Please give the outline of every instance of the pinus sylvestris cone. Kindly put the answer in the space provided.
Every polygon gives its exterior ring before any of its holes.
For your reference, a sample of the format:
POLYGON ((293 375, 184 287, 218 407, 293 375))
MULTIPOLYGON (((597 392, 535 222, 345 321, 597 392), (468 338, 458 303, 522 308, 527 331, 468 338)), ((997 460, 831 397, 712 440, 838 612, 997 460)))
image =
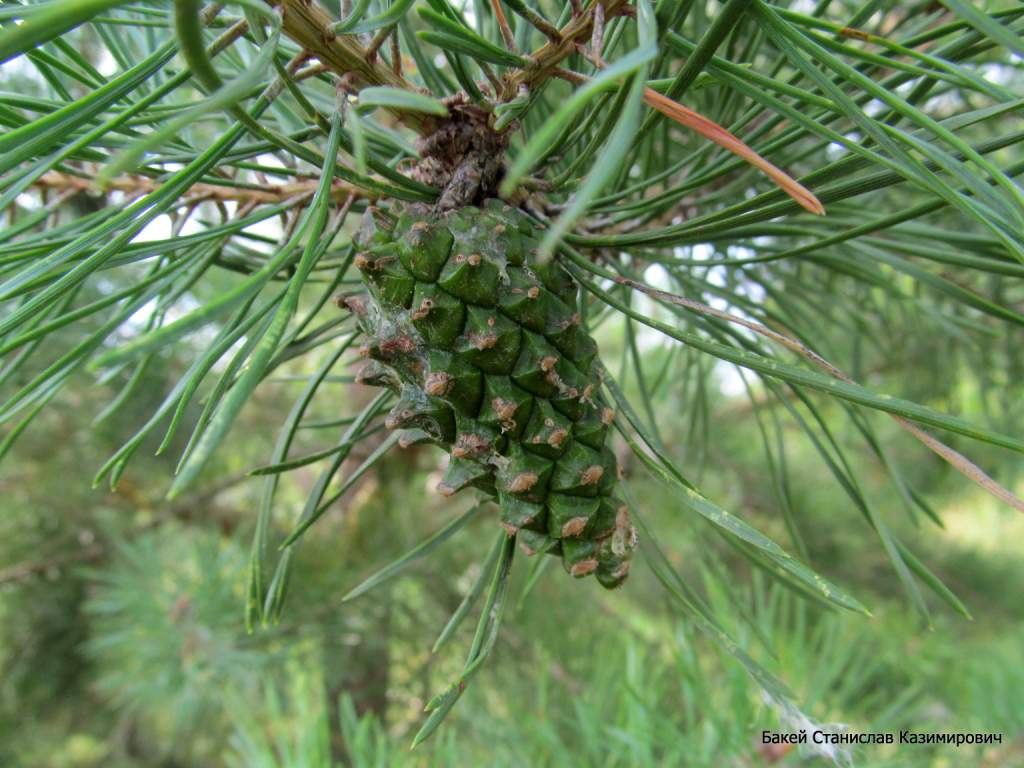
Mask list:
POLYGON ((419 205, 382 205, 366 215, 358 237, 356 262, 370 295, 346 300, 369 338, 362 351, 371 359, 358 376, 362 383, 392 388, 400 397, 386 419, 387 428, 403 430, 401 445, 430 441, 445 448, 452 458, 440 488, 447 495, 472 486, 498 499, 502 524, 528 552, 559 554, 567 571, 577 578, 593 574, 604 587, 613 588, 625 581, 637 539, 625 505, 613 496, 617 478, 616 457, 606 443, 613 413, 601 396, 597 345, 580 325, 576 284, 554 260, 539 263, 534 225, 525 214, 493 197, 477 205, 444 209, 419 205))

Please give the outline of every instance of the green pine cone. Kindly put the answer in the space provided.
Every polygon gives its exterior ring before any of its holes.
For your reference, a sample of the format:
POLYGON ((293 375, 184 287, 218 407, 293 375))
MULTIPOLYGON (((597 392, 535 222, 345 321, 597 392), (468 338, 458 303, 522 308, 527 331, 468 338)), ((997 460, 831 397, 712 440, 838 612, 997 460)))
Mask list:
POLYGON ((360 372, 359 382, 392 388, 400 398, 385 420, 389 429, 403 429, 400 445, 430 441, 447 449, 452 457, 440 489, 448 495, 470 486, 498 499, 504 526, 528 552, 560 554, 567 572, 578 578, 594 573, 601 584, 612 589, 625 581, 637 539, 625 505, 612 496, 618 476, 615 455, 605 444, 613 413, 601 397, 596 342, 580 328, 576 284, 557 263, 536 264, 534 226, 524 214, 494 198, 482 205, 438 212, 423 205, 369 212, 355 241, 361 250, 354 260, 371 294, 367 301, 348 301, 369 339, 362 352, 373 360, 360 372))

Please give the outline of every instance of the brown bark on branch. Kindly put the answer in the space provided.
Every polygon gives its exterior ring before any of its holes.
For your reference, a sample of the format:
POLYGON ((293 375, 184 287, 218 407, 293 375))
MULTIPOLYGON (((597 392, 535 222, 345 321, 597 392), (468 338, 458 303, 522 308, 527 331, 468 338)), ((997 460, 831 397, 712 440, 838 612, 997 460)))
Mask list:
MULTIPOLYGON (((353 35, 337 35, 330 31, 335 21, 317 4, 308 0, 283 0, 278 8, 283 20, 283 32, 331 71, 350 80, 357 86, 387 86, 417 91, 415 86, 374 55, 353 35)), ((571 19, 559 32, 559 39, 548 42, 529 56, 534 65, 526 69, 515 70, 502 77, 500 99, 514 98, 521 86, 532 88, 555 75, 558 64, 590 39, 594 28, 594 10, 590 9, 571 19)), ((394 109, 394 114, 405 124, 422 135, 430 134, 437 123, 432 117, 394 109)), ((629 11, 628 0, 598 0, 606 20, 629 11)))
MULTIPOLYGON (((182 204, 193 203, 205 199, 224 201, 233 201, 244 204, 273 204, 314 194, 318 185, 317 178, 284 184, 263 186, 257 189, 198 183, 189 188, 188 197, 182 199, 182 204)), ((106 191, 120 191, 132 196, 147 194, 161 186, 160 181, 142 176, 121 176, 109 181, 103 188, 93 178, 52 171, 40 177, 32 186, 39 188, 61 191, 99 192, 106 191)), ((335 181, 332 187, 332 200, 341 204, 351 196, 374 199, 376 195, 341 181, 335 181)))
MULTIPOLYGON (((513 98, 522 86, 532 89, 546 80, 556 76, 556 70, 561 61, 577 51, 577 46, 585 44, 590 40, 594 27, 594 11, 590 10, 571 19, 560 31, 561 40, 548 42, 529 57, 534 64, 531 68, 516 71, 506 76, 504 98, 513 98)), ((595 9, 599 3, 603 9, 603 18, 609 19, 622 14, 629 6, 627 0, 598 0, 595 9)))
MULTIPOLYGON (((386 86, 415 91, 419 90, 379 58, 371 55, 355 35, 335 35, 330 29, 335 22, 322 8, 308 0, 284 0, 278 8, 282 16, 282 28, 284 33, 334 73, 351 80, 356 86, 386 86)), ((421 134, 429 134, 434 128, 434 118, 418 113, 394 110, 394 114, 404 123, 421 134)))

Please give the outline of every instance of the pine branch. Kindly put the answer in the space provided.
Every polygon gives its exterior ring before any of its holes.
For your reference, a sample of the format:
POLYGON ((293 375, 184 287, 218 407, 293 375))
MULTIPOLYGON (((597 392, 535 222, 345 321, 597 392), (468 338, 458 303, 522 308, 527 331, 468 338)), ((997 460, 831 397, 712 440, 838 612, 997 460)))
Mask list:
POLYGON ((52 557, 39 560, 22 561, 0 570, 0 586, 14 582, 19 582, 36 575, 45 573, 53 569, 72 564, 76 565, 98 559, 107 551, 105 547, 99 544, 93 544, 71 552, 62 552, 52 557))
POLYGON ((596 11, 600 8, 604 19, 610 19, 618 15, 628 15, 629 7, 627 0, 606 0, 602 3, 598 0, 590 9, 573 18, 560 30, 558 40, 551 40, 533 53, 529 58, 532 63, 532 67, 514 72, 505 78, 504 83, 503 99, 507 100, 513 98, 522 87, 532 90, 545 81, 556 76, 559 65, 566 57, 578 52, 578 48, 590 40, 594 30, 596 11))
MULTIPOLYGON (((309 197, 316 191, 318 184, 316 178, 292 183, 249 188, 196 182, 189 190, 188 195, 179 201, 181 206, 191 205, 204 200, 233 201, 251 204, 275 204, 309 197)), ((45 174, 33 183, 33 187, 61 192, 87 192, 100 193, 113 190, 123 192, 131 199, 153 192, 162 185, 160 181, 138 175, 126 175, 101 183, 95 177, 52 171, 45 174)), ((372 200, 378 198, 376 194, 336 179, 332 184, 331 198, 334 203, 342 203, 350 197, 354 197, 372 200)))
MULTIPOLYGON (((406 412, 385 393, 359 415, 316 422, 304 414, 323 382, 351 384, 351 375, 330 372, 368 334, 362 353, 377 351, 379 327, 329 310, 329 297, 358 283, 428 316, 434 301, 409 303, 408 290, 436 291, 403 263, 397 200, 433 202, 442 188, 464 212, 450 242, 478 226, 502 177, 508 184, 490 229, 503 247, 537 243, 538 273, 568 267, 585 293, 563 285, 566 306, 589 294, 560 324, 625 336, 620 387, 609 374, 604 384, 621 418, 599 415, 603 427, 617 426, 639 461, 751 562, 805 594, 860 611, 864 607, 809 569, 786 488, 783 430, 792 425, 871 527, 916 605, 927 614, 917 581, 962 613, 960 601, 891 533, 872 506, 828 412, 809 396, 819 392, 843 410, 906 502, 939 521, 875 435, 863 407, 885 413, 973 481, 1019 510, 1021 499, 915 423, 1024 453, 1024 441, 984 425, 1019 423, 1019 278, 1024 272, 1024 198, 1017 185, 1024 134, 1014 122, 1022 102, 1007 35, 1019 33, 1022 10, 896 23, 874 21, 871 2, 848 18, 849 3, 822 3, 807 15, 761 0, 714 3, 576 0, 557 6, 560 29, 524 0, 459 3, 408 0, 343 2, 340 21, 312 0, 278 0, 275 13, 252 3, 211 46, 197 0, 146 9, 146 26, 167 28, 165 37, 116 39, 144 11, 115 4, 89 22, 121 69, 109 78, 93 70, 90 55, 55 37, 82 18, 74 0, 53 0, 21 24, 6 24, 0 49, 21 55, 39 88, 0 92, 0 209, 8 209, 10 225, 0 236, 3 350, 15 352, 0 373, 16 389, 0 407, 0 457, 77 371, 99 366, 128 382, 102 412, 116 413, 139 388, 154 357, 182 350, 191 362, 154 413, 99 471, 114 483, 149 434, 168 448, 201 398, 204 403, 181 460, 175 494, 198 475, 256 389, 268 381, 307 380, 266 465, 247 607, 248 622, 277 620, 285 601, 292 550, 287 547, 270 570, 270 523, 280 474, 328 460, 286 543, 290 545, 398 441, 378 443, 353 472, 334 480, 352 448, 406 412), (713 384, 720 360, 760 377, 750 402, 764 391, 787 412, 755 413, 768 466, 799 561, 748 524, 746 499, 734 515, 697 493, 690 445, 706 452, 725 392, 713 384), (355 197, 381 201, 372 245, 344 216, 355 197), (886 382, 899 399, 856 384, 895 359, 915 381, 886 382), (184 229, 198 202, 237 202, 238 214, 184 229), (350 427, 339 441, 312 452, 294 437, 312 427, 350 427), (312 375, 280 367, 314 350, 328 353, 312 375), (559 242, 588 249, 552 266, 541 260, 559 242), (641 346, 641 325, 676 342, 669 351, 641 346), (170 237, 137 236, 162 215, 172 220, 170 237), (91 190, 123 192, 131 204, 83 200, 91 190), (823 220, 815 196, 777 169, 791 169, 830 206, 823 220), (939 402, 966 412, 954 418, 922 404, 939 402), (207 282, 222 267, 242 273, 229 281, 207 282), (281 218, 282 227, 262 235, 252 225, 281 218), (1003 83, 986 77, 993 64, 1011 73, 1003 83), (51 333, 80 334, 68 351, 51 333), (497 167, 507 150, 513 162, 503 176, 497 167), (569 56, 591 62, 573 73, 569 56), (552 76, 572 85, 542 88, 552 76), (132 322, 154 307, 141 330, 132 322), (209 328, 212 340, 186 337, 209 328), (410 131, 432 139, 412 145, 410 131)), ((510 544, 502 532, 480 579, 441 636, 445 639, 492 584, 463 675, 435 701, 422 737, 438 724, 493 645, 505 593, 510 544)), ((478 349, 500 342, 477 313, 485 287, 514 302, 520 294, 479 275, 453 282, 444 317, 478 349)), ((655 558, 656 577, 733 652, 734 645, 662 560, 655 558)), ((580 464, 580 481, 614 477, 611 464, 580 464)), ((477 450, 467 431, 447 448, 459 459, 477 450)), ((460 275, 492 264, 474 253, 460 275)), ((546 336, 552 327, 546 313, 530 319, 546 336)), ((418 240, 434 226, 424 219, 410 230, 418 240)), ((584 514, 561 524, 570 539, 584 514)), ((434 375, 428 386, 447 391, 449 380, 434 375)), ((436 536, 397 564, 426 553, 436 536)), ((512 482, 536 483, 534 472, 522 472, 512 482)), ((556 343, 580 351, 570 332, 556 343)), ((454 473, 446 488, 475 479, 454 473)), ((364 384, 388 378, 370 368, 364 384)))
MULTIPOLYGON (((378 59, 376 52, 388 35, 381 35, 368 47, 364 47, 355 35, 337 34, 331 30, 337 24, 321 7, 305 0, 285 0, 279 8, 283 19, 283 33, 352 86, 386 86, 413 91, 420 91, 393 68, 378 59)), ((629 13, 628 0, 606 0, 573 17, 554 37, 550 28, 543 29, 552 39, 528 57, 531 66, 514 70, 499 80, 500 98, 504 101, 514 98, 521 88, 532 89, 558 74, 559 62, 577 52, 579 46, 590 40, 595 28, 595 16, 608 19, 629 13)), ((390 109, 405 124, 423 135, 430 134, 436 122, 428 116, 398 108, 390 109)))
MULTIPOLYGON (((797 339, 753 321, 715 309, 703 303, 662 291, 626 277, 611 275, 602 271, 602 275, 619 284, 641 292, 654 299, 718 318, 727 322, 738 324, 787 348, 839 380, 852 384, 856 383, 850 376, 797 339)), ((1024 512, 1024 501, 992 478, 969 459, 932 436, 906 418, 897 414, 889 414, 895 422, 969 479, 997 498, 1020 512, 1024 512)))
MULTIPOLYGON (((226 478, 173 503, 164 503, 159 512, 149 520, 133 528, 131 538, 164 524, 173 520, 190 520, 198 510, 203 509, 220 495, 249 480, 248 472, 226 478)), ((45 573, 51 569, 95 561, 105 556, 110 547, 102 542, 84 543, 81 548, 41 559, 21 561, 0 569, 0 586, 14 582, 19 582, 36 575, 45 573)), ((209 522, 209 518, 204 518, 204 522, 209 522)))
MULTIPOLYGON (((278 7, 283 19, 282 26, 283 33, 297 43, 330 70, 354 86, 385 86, 418 92, 416 87, 361 44, 357 35, 337 35, 331 29, 335 22, 324 10, 314 3, 307 0, 286 0, 278 7)), ((402 122, 422 135, 430 134, 435 124, 434 118, 424 114, 391 107, 390 111, 402 122)))

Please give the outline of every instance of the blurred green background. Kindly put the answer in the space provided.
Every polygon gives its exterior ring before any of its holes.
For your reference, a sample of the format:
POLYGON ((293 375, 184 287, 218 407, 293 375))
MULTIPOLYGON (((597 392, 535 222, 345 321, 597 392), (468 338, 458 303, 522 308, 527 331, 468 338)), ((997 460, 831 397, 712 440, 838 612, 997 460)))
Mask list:
MULTIPOLYGON (((98 422, 94 421, 125 381, 79 379, 40 417, 4 463, 0 525, 0 766, 110 766, 696 766, 829 765, 828 755, 760 745, 761 730, 796 730, 808 724, 772 705, 739 664, 695 628, 654 577, 641 555, 625 588, 608 594, 591 581, 574 582, 554 563, 522 600, 528 559, 515 563, 512 599, 495 651, 439 732, 412 753, 408 744, 423 721, 423 705, 457 674, 473 632, 472 619, 435 655, 429 649, 480 569, 497 529, 495 515, 479 515, 446 544, 395 579, 348 603, 340 600, 348 590, 471 506, 472 499, 445 500, 433 490, 447 459, 433 448, 396 451, 340 500, 300 543, 281 622, 247 635, 243 612, 248 549, 263 481, 246 473, 267 461, 278 428, 317 360, 297 361, 261 388, 197 492, 169 503, 163 500, 181 444, 157 458, 147 443, 113 492, 89 487, 97 467, 147 418, 186 363, 188 345, 149 368, 135 397, 98 422)), ((820 410, 867 504, 964 600, 973 622, 926 594, 931 624, 911 603, 876 537, 795 422, 753 390, 749 398, 735 372, 646 337, 638 339, 648 371, 672 365, 651 394, 663 440, 705 493, 784 545, 869 607, 872 618, 822 608, 771 582, 621 450, 631 493, 669 560, 753 657, 785 681, 809 721, 859 731, 997 732, 1003 743, 986 747, 864 746, 833 757, 840 764, 875 766, 1024 766, 1024 612, 1022 606, 1024 520, 985 495, 880 416, 871 417, 889 457, 920 496, 916 505, 905 500, 841 408, 823 401, 820 410), (786 517, 797 524, 803 538, 793 539, 786 517), (933 509, 942 528, 922 513, 933 509)), ((349 366, 320 390, 292 452, 298 457, 335 443, 342 418, 374 394, 351 383, 349 366)), ((885 380, 887 390, 946 408, 954 379, 925 375, 930 357, 906 355, 904 372, 885 380)), ((279 536, 290 527, 323 462, 283 475, 275 508, 279 536)), ((1013 487, 1019 469, 1004 452, 974 447, 973 457, 1013 487)), ((597 335, 611 367, 623 356, 624 331, 612 318, 597 335)), ((967 417, 982 418, 983 395, 957 392, 967 417)), ((359 444, 341 472, 351 471, 374 446, 359 444)))

